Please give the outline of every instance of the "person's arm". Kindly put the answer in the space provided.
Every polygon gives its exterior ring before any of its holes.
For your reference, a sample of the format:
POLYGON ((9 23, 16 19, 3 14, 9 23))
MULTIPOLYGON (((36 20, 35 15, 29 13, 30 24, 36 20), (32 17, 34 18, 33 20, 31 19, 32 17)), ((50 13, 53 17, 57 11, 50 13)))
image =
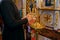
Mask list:
MULTIPOLYGON (((18 14, 19 14, 18 10, 13 2, 7 1, 3 1, 0 6, 1 6, 1 14, 4 18, 4 20, 6 23, 8 27, 9 28, 13 28, 11 29, 19 27, 19 25, 22 25, 27 23, 28 22, 27 18, 26 18, 22 20, 16 20, 16 18, 12 15, 18 14)), ((18 17, 17 17, 18 19, 20 18, 18 17)), ((17 15, 17 16, 18 16, 19 15, 17 15)))

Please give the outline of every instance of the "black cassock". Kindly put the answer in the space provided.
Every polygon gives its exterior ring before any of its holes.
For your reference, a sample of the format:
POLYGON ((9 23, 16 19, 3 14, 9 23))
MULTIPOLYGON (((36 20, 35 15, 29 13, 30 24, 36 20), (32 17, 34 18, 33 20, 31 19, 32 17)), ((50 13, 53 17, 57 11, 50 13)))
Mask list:
POLYGON ((20 18, 18 10, 15 4, 11 1, 3 0, 4 1, 0 2, 0 13, 2 16, 4 23, 4 27, 2 35, 2 40, 24 40, 24 33, 22 25, 27 23, 29 21, 26 19, 21 20, 21 18, 20 18))

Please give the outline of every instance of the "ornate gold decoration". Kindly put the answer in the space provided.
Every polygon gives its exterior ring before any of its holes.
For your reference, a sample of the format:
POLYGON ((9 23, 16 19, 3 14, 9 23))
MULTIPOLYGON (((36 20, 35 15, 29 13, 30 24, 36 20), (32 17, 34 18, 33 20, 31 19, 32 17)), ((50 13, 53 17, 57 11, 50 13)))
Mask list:
POLYGON ((51 26, 52 25, 53 17, 52 13, 48 12, 50 13, 46 12, 43 11, 43 12, 40 17, 40 22, 45 25, 51 26))
POLYGON ((36 22, 30 25, 30 26, 35 29, 41 29, 46 27, 38 22, 36 22))

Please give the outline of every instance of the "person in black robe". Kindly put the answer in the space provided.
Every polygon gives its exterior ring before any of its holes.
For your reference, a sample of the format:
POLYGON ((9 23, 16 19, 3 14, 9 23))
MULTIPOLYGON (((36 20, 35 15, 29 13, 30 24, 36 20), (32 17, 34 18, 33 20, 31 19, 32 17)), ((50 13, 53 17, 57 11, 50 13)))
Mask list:
POLYGON ((28 17, 23 19, 20 18, 18 10, 16 6, 12 0, 2 0, 0 3, 0 13, 4 22, 4 27, 2 35, 2 40, 24 40, 24 31, 22 25, 27 23, 28 21, 28 17))

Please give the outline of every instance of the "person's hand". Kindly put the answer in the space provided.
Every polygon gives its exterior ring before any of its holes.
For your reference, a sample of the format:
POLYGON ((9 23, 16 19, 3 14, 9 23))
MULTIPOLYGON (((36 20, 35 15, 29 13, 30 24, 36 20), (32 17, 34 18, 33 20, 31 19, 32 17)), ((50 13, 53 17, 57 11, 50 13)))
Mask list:
POLYGON ((27 15, 20 19, 24 19, 27 18, 29 22, 32 18, 32 15, 31 14, 27 14, 27 15))
POLYGON ((23 17, 23 18, 20 19, 24 19, 28 17, 26 16, 23 17))
POLYGON ((27 14, 28 23, 31 25, 32 24, 35 22, 36 18, 34 18, 32 14, 27 14))
POLYGON ((28 22, 30 25, 34 23, 36 19, 36 17, 35 19, 31 13, 30 13, 28 14, 24 17, 21 19, 23 19, 27 18, 28 20, 28 22))

